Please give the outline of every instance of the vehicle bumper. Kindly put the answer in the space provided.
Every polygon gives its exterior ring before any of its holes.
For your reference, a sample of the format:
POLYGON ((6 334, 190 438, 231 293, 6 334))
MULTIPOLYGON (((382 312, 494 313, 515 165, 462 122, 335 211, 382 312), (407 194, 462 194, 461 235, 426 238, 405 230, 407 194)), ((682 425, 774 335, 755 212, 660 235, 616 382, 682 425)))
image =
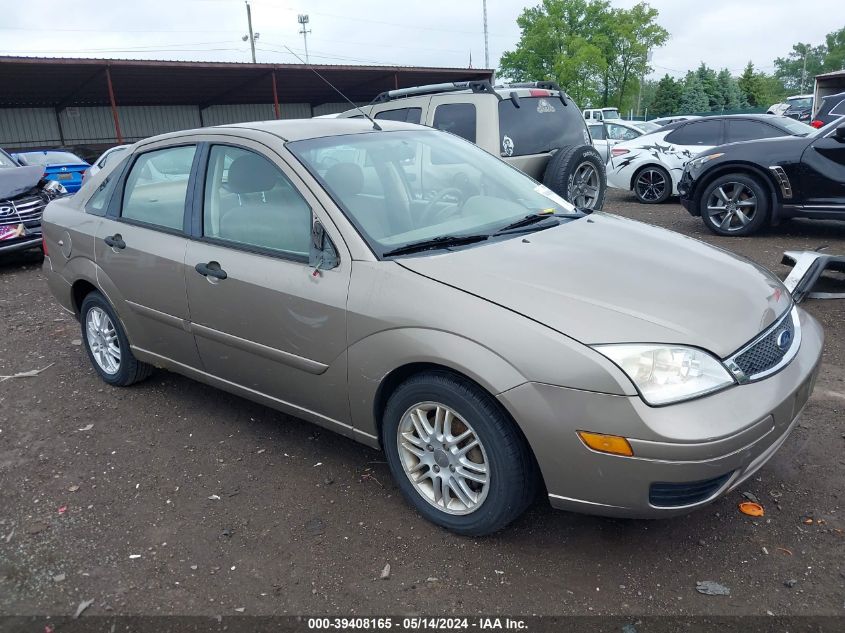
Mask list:
POLYGON ((0 253, 4 254, 32 249, 41 247, 42 239, 41 232, 37 233, 34 233, 18 238, 0 241, 0 253))
POLYGON ((627 170, 618 171, 614 167, 611 160, 607 163, 606 178, 608 187, 626 190, 631 190, 631 173, 627 170))
POLYGON ((685 169, 678 183, 677 189, 680 203, 691 215, 696 216, 700 214, 693 201, 694 196, 693 183, 692 177, 687 169, 685 169))
POLYGON ((819 370, 823 341, 822 329, 812 317, 800 310, 802 341, 798 354, 788 366, 764 380, 737 386, 699 399, 662 407, 649 407, 638 397, 619 396, 567 389, 539 383, 526 383, 497 396, 518 422, 534 452, 545 481, 551 504, 557 508, 611 516, 638 518, 657 518, 683 514, 709 503, 738 486, 765 464, 787 439, 811 393, 819 370), (628 437, 635 456, 629 457, 597 452, 584 445, 575 433, 578 429, 628 437), (680 491, 667 501, 666 489, 680 491))

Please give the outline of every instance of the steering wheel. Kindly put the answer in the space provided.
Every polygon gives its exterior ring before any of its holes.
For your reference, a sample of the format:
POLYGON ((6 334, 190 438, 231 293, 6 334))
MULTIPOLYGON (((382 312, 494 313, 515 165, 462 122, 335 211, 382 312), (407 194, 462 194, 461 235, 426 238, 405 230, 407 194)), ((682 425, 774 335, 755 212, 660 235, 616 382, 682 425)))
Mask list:
POLYGON ((422 211, 420 215, 420 225, 434 224, 449 209, 437 209, 437 205, 447 197, 452 196, 458 199, 454 209, 449 210, 448 217, 459 212, 464 201, 464 192, 460 189, 456 187, 451 187, 442 190, 430 201, 422 211))

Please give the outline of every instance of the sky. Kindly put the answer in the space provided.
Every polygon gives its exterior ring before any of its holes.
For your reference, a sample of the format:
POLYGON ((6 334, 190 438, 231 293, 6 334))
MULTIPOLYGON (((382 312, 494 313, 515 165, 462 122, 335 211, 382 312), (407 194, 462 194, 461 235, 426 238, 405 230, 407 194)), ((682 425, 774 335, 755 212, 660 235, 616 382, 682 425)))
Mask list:
MULTIPOLYGON (((0 0, 0 54, 11 55, 224 61, 250 62, 249 44, 241 39, 248 32, 244 0, 77 0, 62 6, 54 0, 0 0)), ((306 12, 310 18, 308 39, 309 59, 314 64, 375 64, 464 67, 484 68, 484 46, 481 0, 251 0, 253 27, 257 34, 257 62, 297 62, 285 45, 304 58, 304 45, 296 15, 306 12)), ((654 76, 680 76, 703 61, 717 69, 726 67, 738 75, 749 59, 761 70, 772 72, 774 58, 786 55, 797 41, 820 44, 828 32, 845 26, 845 0, 815 0, 804 10, 793 0, 651 0, 650 4, 661 12, 657 21, 672 34, 668 43, 653 53, 654 76)), ((512 50, 520 37, 516 19, 525 6, 535 5, 539 0, 487 0, 490 66, 495 67, 503 51, 512 50)), ((637 0, 611 0, 616 7, 631 7, 637 0)))

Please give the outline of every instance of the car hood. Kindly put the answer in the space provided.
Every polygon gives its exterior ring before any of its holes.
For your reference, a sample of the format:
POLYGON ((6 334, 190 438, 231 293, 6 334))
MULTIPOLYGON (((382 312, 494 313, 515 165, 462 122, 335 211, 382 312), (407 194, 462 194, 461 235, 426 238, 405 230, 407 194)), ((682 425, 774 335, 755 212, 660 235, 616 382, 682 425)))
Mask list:
POLYGON ((42 177, 44 171, 43 167, 37 166, 24 166, 22 167, 12 167, 0 169, 0 200, 14 198, 24 193, 37 186, 42 177))
POLYGON ((729 356, 782 315, 791 306, 791 297, 779 280, 766 270, 738 256, 673 232, 602 213, 595 213, 585 218, 516 238, 438 255, 397 259, 405 268, 512 310, 586 344, 641 342, 681 344, 702 347, 722 357, 729 356))

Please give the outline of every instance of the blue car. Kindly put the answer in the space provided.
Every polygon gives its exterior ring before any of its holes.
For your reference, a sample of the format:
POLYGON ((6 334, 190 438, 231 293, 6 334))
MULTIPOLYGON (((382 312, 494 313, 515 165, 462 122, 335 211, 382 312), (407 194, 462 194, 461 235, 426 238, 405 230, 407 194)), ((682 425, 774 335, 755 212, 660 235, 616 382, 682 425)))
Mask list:
POLYGON ((90 166, 87 162, 70 152, 55 150, 41 150, 37 151, 21 152, 14 155, 15 160, 22 166, 32 166, 37 165, 45 168, 44 179, 56 181, 63 185, 68 193, 74 193, 82 187, 84 173, 90 166))

